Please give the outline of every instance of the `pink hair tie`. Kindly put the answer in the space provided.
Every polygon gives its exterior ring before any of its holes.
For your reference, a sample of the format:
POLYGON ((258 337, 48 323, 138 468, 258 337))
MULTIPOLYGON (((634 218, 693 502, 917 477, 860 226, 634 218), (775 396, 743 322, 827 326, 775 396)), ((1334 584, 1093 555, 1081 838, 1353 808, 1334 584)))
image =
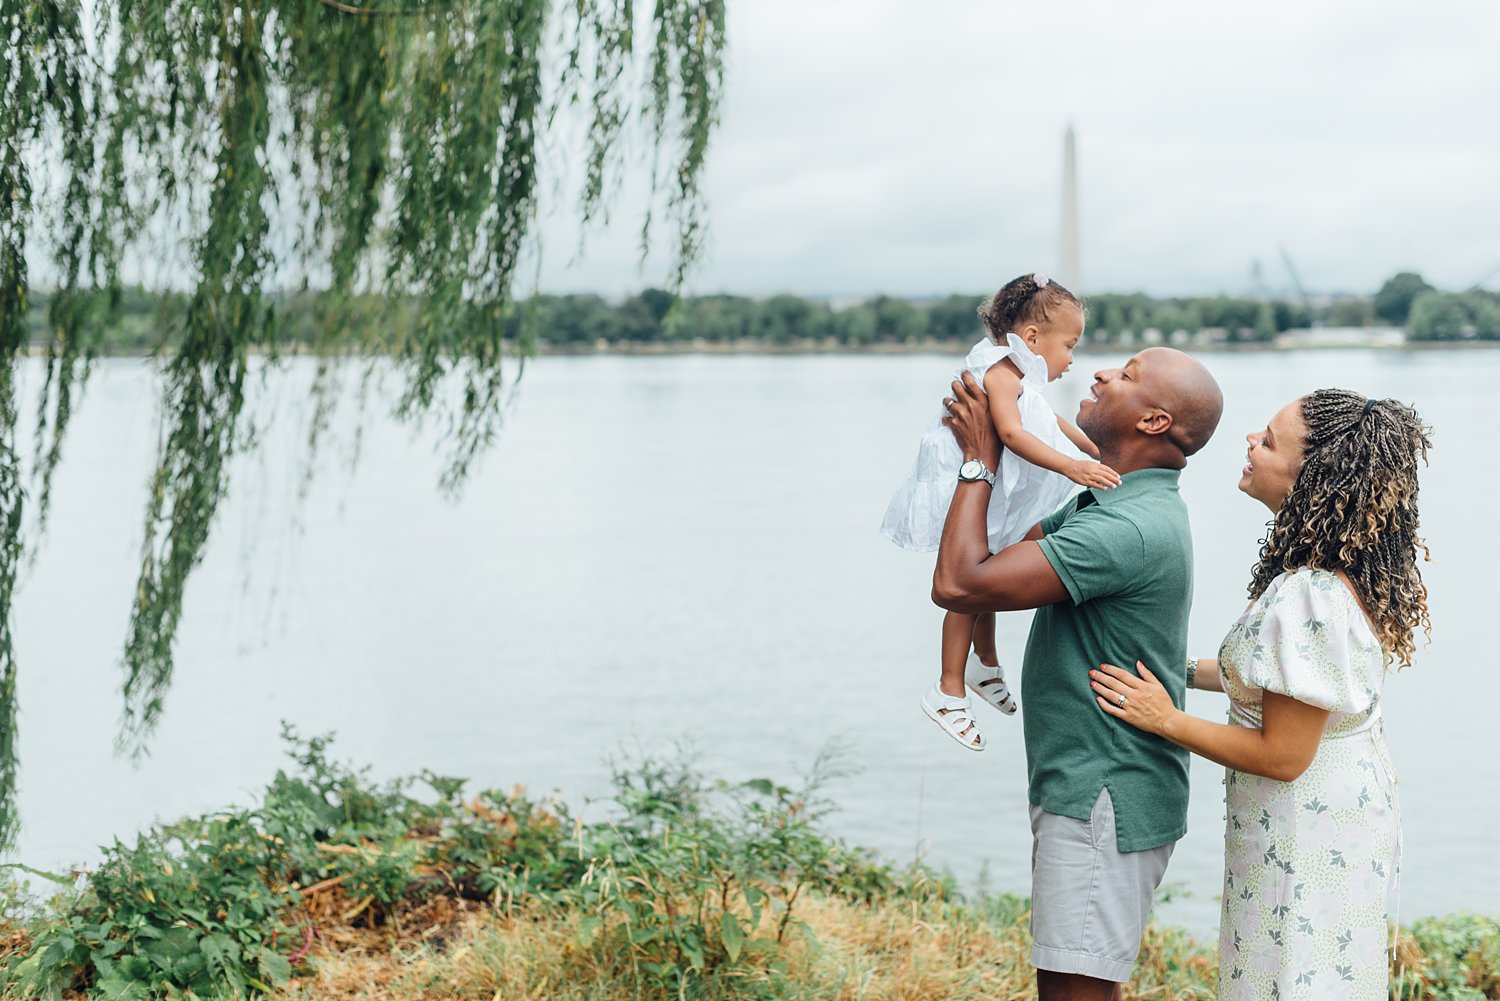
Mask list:
POLYGON ((1039 289, 1046 287, 1049 283, 1048 277, 1039 272, 1032 275, 1033 280, 1039 289))

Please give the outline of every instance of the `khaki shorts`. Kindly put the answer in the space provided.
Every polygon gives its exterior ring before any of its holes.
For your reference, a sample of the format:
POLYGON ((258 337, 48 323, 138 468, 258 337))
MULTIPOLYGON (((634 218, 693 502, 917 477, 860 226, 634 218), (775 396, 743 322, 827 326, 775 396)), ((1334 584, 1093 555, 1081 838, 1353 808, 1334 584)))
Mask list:
POLYGON ((1175 843, 1137 852, 1117 851, 1115 817, 1108 788, 1101 790, 1088 821, 1056 815, 1034 805, 1029 808, 1033 833, 1031 930, 1033 941, 1031 964, 1039 970, 1078 974, 1114 982, 1127 982, 1136 959, 1155 890, 1164 874, 1175 843))

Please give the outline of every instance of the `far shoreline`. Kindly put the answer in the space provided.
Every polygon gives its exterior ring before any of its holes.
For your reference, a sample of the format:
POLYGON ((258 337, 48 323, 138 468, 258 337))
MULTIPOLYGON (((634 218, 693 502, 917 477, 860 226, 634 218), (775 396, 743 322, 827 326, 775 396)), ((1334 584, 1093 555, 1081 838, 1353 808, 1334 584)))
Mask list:
MULTIPOLYGON (((719 342, 653 342, 601 341, 591 345, 538 343, 537 356, 679 356, 694 355, 717 356, 801 356, 962 355, 973 345, 967 341, 946 341, 925 339, 914 343, 886 342, 863 345, 831 344, 815 341, 797 341, 780 344, 769 344, 757 341, 719 342)), ((1386 353, 1500 349, 1500 340, 1476 340, 1461 341, 1422 341, 1391 345, 1367 344, 1299 344, 1283 345, 1256 342, 1240 343, 1205 342, 1143 344, 1082 343, 1074 352, 1081 355, 1100 355, 1132 352, 1154 346, 1168 346, 1195 353, 1232 354, 1257 353, 1287 354, 1316 351, 1356 352, 1371 351, 1386 353)))
MULTIPOLYGON (((536 345, 534 357, 796 356, 800 357, 962 355, 972 346, 972 341, 924 339, 916 342, 881 342, 866 344, 849 344, 804 340, 773 344, 758 341, 714 342, 612 341, 601 339, 592 344, 554 344, 541 340, 536 345)), ((1421 341, 1392 344, 1342 344, 1336 343, 1282 344, 1258 342, 1233 342, 1174 343, 1167 339, 1156 343, 1080 343, 1074 353, 1095 356, 1133 352, 1156 346, 1172 347, 1193 353, 1216 354, 1290 354, 1319 351, 1350 353, 1369 351, 1384 353, 1500 350, 1500 340, 1421 341)), ((352 353, 321 354, 304 345, 282 345, 275 354, 285 357, 317 357, 340 358, 373 357, 352 353)), ((97 351, 96 358, 147 358, 171 355, 167 350, 133 349, 97 351)), ((47 344, 32 342, 25 354, 40 359, 48 354, 47 344)), ((515 342, 505 341, 507 352, 515 358, 515 342)), ((267 351, 251 350, 251 355, 266 356, 267 351)))

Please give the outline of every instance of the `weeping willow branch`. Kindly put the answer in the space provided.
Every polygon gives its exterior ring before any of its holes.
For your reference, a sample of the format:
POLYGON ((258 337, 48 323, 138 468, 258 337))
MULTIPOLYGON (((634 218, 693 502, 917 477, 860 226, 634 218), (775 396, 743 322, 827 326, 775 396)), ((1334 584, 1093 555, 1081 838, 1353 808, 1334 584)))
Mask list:
MULTIPOLYGON (((456 492, 500 429, 505 400, 535 339, 512 295, 518 269, 534 247, 538 189, 548 168, 546 152, 577 117, 583 144, 579 204, 585 224, 606 220, 634 122, 655 154, 652 207, 674 222, 673 282, 703 249, 701 176, 722 90, 724 0, 656 0, 649 10, 623 0, 465 0, 373 6, 323 0, 97 0, 91 7, 45 0, 0 0, 0 463, 0 766, 0 846, 13 837, 15 666, 10 644, 10 598, 22 549, 14 373, 26 351, 27 253, 46 258, 52 285, 32 469, 37 526, 45 519, 54 471, 100 335, 115 318, 122 260, 187 258, 172 287, 186 293, 186 308, 172 317, 175 352, 161 362, 161 443, 145 518, 140 572, 126 642, 122 750, 139 755, 164 709, 186 588, 206 549, 236 453, 246 448, 245 381, 251 355, 277 356, 276 300, 290 274, 315 301, 316 352, 393 360, 402 385, 394 416, 436 425, 447 460, 438 487, 456 492), (27 162, 49 162, 46 198, 33 187, 27 162), (27 246, 31 231, 52 234, 49 247, 27 246)), ((334 367, 319 369, 310 449, 326 435, 334 367)))
POLYGON ((56 29, 46 85, 59 137, 60 155, 56 162, 63 188, 58 210, 55 264, 60 280, 48 303, 48 323, 44 351, 44 383, 38 398, 35 445, 38 535, 45 529, 53 476, 61 458, 63 439, 102 332, 120 304, 119 255, 111 243, 119 229, 120 200, 95 195, 109 180, 118 185, 119 149, 101 145, 94 128, 100 113, 93 85, 98 69, 74 4, 44 11, 56 29))
POLYGON ((270 226, 264 204, 270 181, 262 155, 269 129, 260 15, 245 9, 242 17, 218 22, 218 152, 208 226, 196 254, 201 274, 185 315, 182 346, 167 364, 164 419, 170 427, 161 449, 146 520, 145 551, 124 659, 127 670, 121 748, 138 755, 159 718, 173 668, 172 649, 188 578, 201 559, 214 516, 227 488, 226 466, 235 448, 250 345, 274 340, 274 318, 261 299, 261 284, 270 259, 266 243, 270 226))
MULTIPOLYGON (((22 494, 12 436, 7 429, 4 441, 0 441, 0 843, 7 846, 13 843, 19 828, 19 819, 14 810, 18 761, 16 739, 17 710, 16 693, 16 664, 11 626, 14 590, 22 555, 21 548, 22 494)), ((14 388, 7 384, 0 387, 7 398, 6 404, 0 404, 0 419, 8 430, 14 428, 14 410, 5 409, 14 388)))
MULTIPOLYGON (((32 184, 25 158, 27 136, 36 129, 43 112, 33 94, 37 86, 36 53, 13 44, 6 46, 0 65, 0 118, 5 125, 0 137, 0 353, 0 477, 0 607, 0 845, 12 845, 20 824, 15 812, 17 757, 16 664, 11 625, 14 590, 21 559, 20 536, 23 494, 16 447, 17 429, 14 359, 25 349, 28 275, 25 254, 32 184)), ((30 15, 12 0, 4 0, 0 10, 0 31, 5 39, 23 38, 30 15)))
POLYGON ((420 12, 417 9, 372 8, 363 7, 342 3, 337 0, 318 0, 325 6, 345 14, 360 15, 407 15, 420 12))

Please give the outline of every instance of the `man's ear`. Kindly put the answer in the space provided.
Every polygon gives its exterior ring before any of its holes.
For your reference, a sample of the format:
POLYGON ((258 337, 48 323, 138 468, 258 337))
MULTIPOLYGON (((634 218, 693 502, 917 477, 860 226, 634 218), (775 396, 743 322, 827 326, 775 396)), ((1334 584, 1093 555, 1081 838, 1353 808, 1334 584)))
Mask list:
POLYGON ((1158 435, 1165 434, 1171 430, 1174 422, 1171 414, 1158 408, 1154 408, 1141 418, 1137 424, 1137 429, 1148 435, 1158 435))

